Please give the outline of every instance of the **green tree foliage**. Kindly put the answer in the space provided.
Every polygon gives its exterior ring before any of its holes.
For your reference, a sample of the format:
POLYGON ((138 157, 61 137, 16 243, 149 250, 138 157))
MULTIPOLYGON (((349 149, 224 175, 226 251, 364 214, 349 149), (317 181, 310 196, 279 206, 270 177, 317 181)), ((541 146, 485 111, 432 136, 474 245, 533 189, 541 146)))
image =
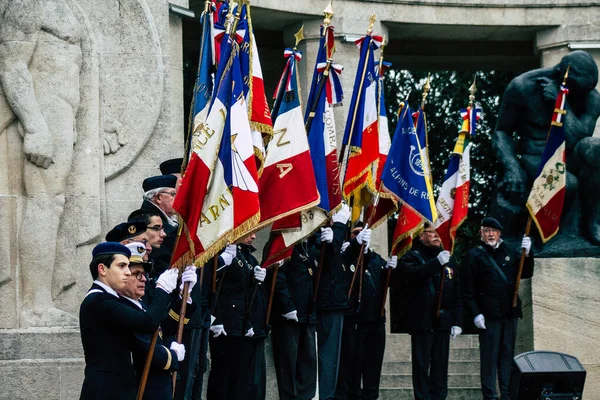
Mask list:
MULTIPOLYGON (((494 193, 498 164, 491 143, 493 131, 495 127, 502 94, 516 73, 495 71, 439 71, 431 74, 431 87, 425 107, 427 117, 429 150, 434 186, 434 192, 436 199, 443 182, 450 155, 455 143, 462 121, 459 110, 468 106, 469 90, 475 75, 477 76, 475 100, 476 105, 482 109, 482 115, 473 144, 471 155, 471 183, 469 213, 468 219, 458 232, 455 253, 459 258, 465 250, 472 246, 477 241, 480 219, 486 215, 494 193)), ((397 111, 399 103, 406 100, 415 111, 421 104, 422 92, 428 73, 424 71, 391 70, 386 72, 385 87, 385 97, 392 136, 397 123, 397 111)))

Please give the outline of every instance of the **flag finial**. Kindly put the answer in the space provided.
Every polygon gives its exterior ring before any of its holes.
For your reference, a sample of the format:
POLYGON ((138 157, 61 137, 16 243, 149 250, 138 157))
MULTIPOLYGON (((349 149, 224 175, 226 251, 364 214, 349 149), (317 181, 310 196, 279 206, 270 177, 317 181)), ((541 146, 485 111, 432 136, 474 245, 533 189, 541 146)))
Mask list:
POLYGON ((425 83, 423 87, 422 100, 421 107, 423 110, 426 102, 426 99, 430 90, 431 87, 430 82, 430 74, 429 72, 425 83))
POLYGON ((297 47, 300 42, 305 39, 304 34, 304 25, 302 25, 302 26, 298 32, 294 34, 295 39, 295 43, 294 50, 295 52, 297 49, 297 47))
POLYGON ((332 9, 333 0, 330 0, 328 5, 327 6, 323 11, 324 17, 323 23, 326 28, 331 22, 332 17, 333 19, 334 14, 333 7, 332 9))
POLYGON ((205 3, 204 13, 208 13, 210 11, 212 3, 211 0, 206 0, 205 3))
POLYGON ((373 27, 377 17, 375 13, 372 13, 369 19, 369 27, 367 31, 367 35, 371 35, 373 31, 373 27))
POLYGON ((469 106, 473 107, 473 103, 475 99, 475 94, 477 91, 476 80, 476 76, 475 74, 473 82, 469 89, 470 94, 469 99, 469 106))
POLYGON ((566 81, 568 77, 570 68, 570 64, 569 62, 567 69, 563 78, 562 86, 566 86, 566 81))

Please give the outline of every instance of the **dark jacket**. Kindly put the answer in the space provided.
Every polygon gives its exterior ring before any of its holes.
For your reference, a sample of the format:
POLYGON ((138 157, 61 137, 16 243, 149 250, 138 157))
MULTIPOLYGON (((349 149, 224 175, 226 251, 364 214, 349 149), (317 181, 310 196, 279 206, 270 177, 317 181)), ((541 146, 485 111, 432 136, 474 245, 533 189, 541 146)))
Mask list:
POLYGON ((137 380, 131 360, 131 355, 134 341, 133 337, 135 332, 153 334, 168 313, 170 301, 170 295, 160 289, 153 292, 152 303, 145 312, 123 304, 118 297, 106 292, 101 286, 94 283, 81 304, 79 315, 81 336, 86 363, 84 380, 80 399, 84 400, 93 399, 134 399, 137 392, 137 380))
POLYGON ((402 285, 405 289, 408 306, 406 310, 406 326, 409 331, 450 331, 452 326, 462 326, 463 310, 463 304, 461 290, 456 265, 452 258, 444 269, 436 257, 442 249, 427 247, 416 239, 412 249, 399 260, 397 278, 404 281, 402 285), (440 310, 440 317, 436 316, 442 273, 444 273, 444 285, 440 310))
MULTIPOLYGON (((143 399, 148 400, 163 400, 172 399, 172 379, 171 371, 175 371, 179 369, 179 363, 175 352, 167 347, 163 337, 163 332, 161 328, 154 350, 143 399)), ((134 337, 132 353, 133 362, 137 377, 137 381, 138 387, 142 376, 146 359, 151 342, 153 334, 141 333, 135 333, 134 337)), ((134 303, 122 296, 119 300, 123 303, 138 310, 139 308, 134 303)), ((146 308, 145 303, 141 305, 146 308)), ((171 311, 176 308, 172 306, 171 311)))
MULTIPOLYGON (((520 259, 520 249, 511 249, 503 242, 495 249, 484 243, 471 249, 464 257, 461 263, 461 279, 464 283, 463 290, 465 304, 474 317, 482 313, 485 318, 492 318, 497 319, 511 317, 522 318, 521 300, 518 298, 517 307, 512 308, 512 301, 520 259), (489 257, 494 259, 505 275, 506 281, 494 267, 489 257)), ((532 277, 534 265, 533 255, 531 253, 525 260, 521 277, 525 279, 532 277)))
MULTIPOLYGON (((360 280, 359 271, 357 271, 354 285, 350 298, 350 306, 346 313, 346 319, 352 323, 373 322, 385 322, 385 314, 381 317, 381 308, 383 300, 383 293, 387 276, 387 270, 384 268, 388 261, 384 259, 378 254, 370 249, 363 257, 362 280, 362 294, 359 301, 360 280)), ((354 238, 344 253, 344 258, 346 267, 346 275, 349 286, 357 266, 358 257, 361 247, 354 238)))
POLYGON ((178 228, 170 225, 171 221, 166 216, 158 207, 148 200, 144 200, 140 208, 140 210, 157 212, 161 217, 165 234, 167 234, 160 248, 155 249, 150 253, 149 257, 154 263, 154 269, 152 273, 152 277, 157 277, 169 267, 172 254, 175 244, 178 228))
POLYGON ((197 305, 197 310, 194 314, 190 316, 190 322, 184 327, 187 329, 191 329, 208 328, 210 325, 210 311, 209 307, 211 303, 212 295, 212 283, 214 271, 214 261, 217 260, 217 269, 221 269, 224 265, 223 259, 218 256, 207 261, 203 268, 198 268, 196 272, 197 274, 197 283, 194 287, 191 293, 193 304, 197 305))
POLYGON ((254 330, 254 338, 263 338, 267 336, 266 316, 268 297, 267 289, 264 283, 258 286, 251 310, 248 313, 248 308, 256 283, 254 279, 254 267, 260 264, 252 254, 255 248, 239 243, 236 257, 229 266, 221 268, 217 273, 217 287, 221 284, 217 302, 214 307, 214 315, 216 319, 212 325, 223 325, 228 337, 243 337, 250 327, 254 330))
POLYGON ((270 321, 275 324, 287 321, 282 315, 297 310, 298 323, 316 323, 316 315, 312 304, 314 283, 320 252, 320 245, 312 241, 297 244, 294 247, 291 259, 282 265, 278 270, 276 281, 275 290, 270 321))
POLYGON ((324 257, 323 270, 321 274, 316 305, 317 312, 324 311, 345 310, 348 306, 348 293, 349 287, 347 281, 343 256, 340 251, 346 235, 347 228, 345 224, 338 223, 334 223, 332 227, 334 234, 334 239, 332 243, 326 243, 324 247, 325 255, 324 257))

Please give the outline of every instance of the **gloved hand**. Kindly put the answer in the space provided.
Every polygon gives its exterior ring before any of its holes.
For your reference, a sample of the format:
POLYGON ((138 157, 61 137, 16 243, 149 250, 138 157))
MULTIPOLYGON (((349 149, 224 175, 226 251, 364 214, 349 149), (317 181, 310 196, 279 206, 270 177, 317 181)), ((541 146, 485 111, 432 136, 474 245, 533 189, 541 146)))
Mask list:
POLYGON ((437 256, 437 258, 441 265, 443 265, 447 264, 450 260, 451 255, 449 251, 445 250, 442 250, 437 256))
POLYGON ((386 269, 390 269, 391 268, 392 270, 396 268, 397 267, 398 257, 396 256, 392 256, 387 262, 385 267, 386 269))
POLYGON ((351 212, 349 207, 347 204, 343 203, 341 208, 332 216, 332 222, 334 223, 338 222, 343 224, 346 225, 351 215, 351 212))
POLYGON ((252 337, 254 336, 254 332, 253 328, 250 328, 245 335, 247 337, 252 337))
POLYGON ((485 319, 483 315, 484 314, 478 314, 474 319, 474 323, 477 328, 482 329, 486 329, 485 323, 485 319))
POLYGON ((371 229, 365 228, 359 232, 356 238, 358 243, 361 245, 364 243, 365 247, 369 247, 370 242, 371 238, 371 233, 372 233, 371 229))
POLYGON ((298 322, 297 311, 298 310, 294 310, 282 315, 286 320, 293 320, 297 322, 298 322))
POLYGON ((225 265, 226 266, 232 265, 231 264, 234 257, 230 254, 226 252, 223 252, 219 257, 222 259, 225 265))
POLYGON ((324 243, 332 243, 333 241, 334 236, 333 231, 332 229, 328 227, 323 227, 325 228, 321 228, 321 241, 324 243))
POLYGON ((171 268, 162 273, 157 280, 157 287, 159 287, 169 294, 177 287, 178 272, 179 272, 177 268, 171 268))
POLYGON ((451 329, 451 337, 454 339, 459 336, 462 332, 462 328, 458 326, 452 326, 451 329))
POLYGON ((196 266, 187 266, 182 274, 182 276, 181 283, 179 287, 181 293, 183 290, 184 284, 185 282, 189 282, 188 293, 191 293, 192 289, 197 282, 196 266))
POLYGON ((341 251, 342 253, 349 247, 350 243, 351 242, 344 242, 341 247, 341 251))
POLYGON ((172 342, 169 348, 175 352, 177 356, 177 360, 180 362, 184 360, 185 356, 185 346, 176 342, 172 342))
POLYGON ((524 238, 523 236, 521 247, 525 249, 525 254, 528 255, 531 249, 531 243, 532 245, 531 238, 526 236, 524 238))
POLYGON ((217 337, 221 335, 222 334, 225 336, 227 336, 227 334, 225 330, 224 331, 224 327, 221 323, 220 325, 211 325, 210 328, 211 332, 215 333, 213 337, 217 337))
POLYGON ((259 266, 255 266, 254 271, 254 277, 257 281, 262 282, 263 282, 266 276, 266 269, 262 268, 259 266))

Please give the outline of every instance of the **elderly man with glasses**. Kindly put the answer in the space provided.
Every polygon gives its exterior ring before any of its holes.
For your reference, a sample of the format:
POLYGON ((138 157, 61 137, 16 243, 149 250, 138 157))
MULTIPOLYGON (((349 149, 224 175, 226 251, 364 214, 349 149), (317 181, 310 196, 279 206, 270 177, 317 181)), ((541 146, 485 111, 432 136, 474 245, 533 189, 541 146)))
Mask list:
POLYGON ((534 263, 531 252, 531 241, 529 237, 523 237, 520 248, 509 247, 501 238, 502 225, 495 218, 487 217, 482 219, 480 232, 481 244, 471 249, 464 257, 461 264, 461 273, 464 283, 464 297, 465 305, 474 317, 474 324, 479 330, 480 354, 480 369, 482 392, 484 400, 497 399, 496 390, 496 374, 498 376, 501 399, 505 400, 509 399, 509 384, 516 337, 517 319, 522 317, 521 302, 518 297, 516 307, 512 306, 516 280, 521 256, 521 249, 524 249, 526 255, 521 278, 532 278, 534 263))
POLYGON ((169 265, 177 234, 178 229, 177 216, 173 208, 173 204, 176 193, 177 177, 173 175, 161 175, 148 178, 143 181, 144 199, 140 210, 147 212, 151 212, 158 213, 162 220, 162 225, 165 235, 159 248, 155 248, 150 257, 154 262, 154 269, 153 276, 157 276, 169 267, 169 265))
POLYGON ((406 289, 408 304, 406 312, 406 325, 411 337, 412 365, 412 377, 415 400, 445 400, 448 392, 448 370, 450 337, 454 338, 462 333, 462 298, 455 263, 449 251, 443 249, 439 235, 430 223, 426 223, 423 230, 409 252, 401 258, 398 267, 398 274, 392 278, 402 280, 402 284, 406 289), (444 285, 442 291, 442 278, 444 285))

